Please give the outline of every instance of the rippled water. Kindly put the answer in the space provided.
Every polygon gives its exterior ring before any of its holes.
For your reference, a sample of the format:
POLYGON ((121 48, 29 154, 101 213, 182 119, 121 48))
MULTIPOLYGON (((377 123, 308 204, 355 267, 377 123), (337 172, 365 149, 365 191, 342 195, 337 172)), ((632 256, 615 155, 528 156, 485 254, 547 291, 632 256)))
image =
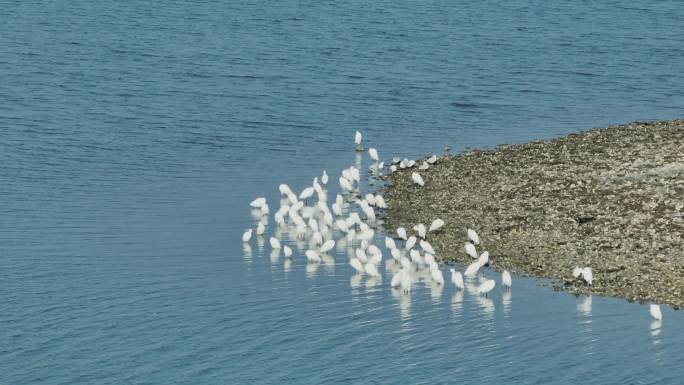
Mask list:
POLYGON ((534 2, 529 0, 464 2, 414 1, 336 2, 16 2, 4 4, 0 13, 0 253, 0 384, 151 383, 485 383, 678 383, 684 372, 680 364, 684 350, 683 315, 665 308, 663 325, 652 324, 646 306, 605 298, 579 298, 536 286, 543 282, 515 277, 509 299, 497 287, 488 300, 418 285, 409 297, 395 297, 385 276, 380 284, 354 279, 344 250, 314 269, 297 252, 290 265, 253 243, 251 256, 244 253, 239 235, 254 223, 246 204, 256 195, 266 195, 275 205, 278 183, 288 182, 299 191, 325 168, 336 181, 340 169, 356 162, 351 137, 358 127, 385 158, 440 153, 446 143, 455 151, 560 135, 580 129, 633 120, 681 117, 683 108, 684 6, 681 1, 534 2))

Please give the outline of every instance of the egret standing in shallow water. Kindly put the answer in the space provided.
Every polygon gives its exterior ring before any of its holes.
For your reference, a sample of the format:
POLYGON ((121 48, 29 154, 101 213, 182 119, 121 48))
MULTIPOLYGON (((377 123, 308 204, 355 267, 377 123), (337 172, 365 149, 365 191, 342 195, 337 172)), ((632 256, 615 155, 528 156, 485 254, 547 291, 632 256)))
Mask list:
POLYGON ((265 203, 266 205, 266 198, 262 197, 259 197, 250 202, 250 206, 253 208, 261 208, 265 203))
POLYGON ((510 274, 507 270, 504 270, 502 273, 502 285, 507 288, 510 288, 512 284, 512 278, 510 274))
POLYGON ((374 148, 369 148, 369 150, 368 151, 371 158, 373 160, 376 162, 380 161, 379 160, 379 156, 377 150, 374 148))
POLYGON ((357 130, 355 133, 355 150, 358 151, 362 151, 361 143, 362 141, 362 134, 357 130))
POLYGON ((457 289, 463 290, 464 288, 464 283, 463 278, 460 272, 455 271, 455 270, 456 269, 452 268, 450 269, 451 275, 451 281, 457 289))
POLYGON ((363 274, 364 274, 365 270, 365 269, 362 262, 360 260, 356 258, 352 258, 350 261, 350 265, 358 272, 356 273, 363 274))
POLYGON ((252 229, 250 228, 251 229, 247 229, 242 236, 242 241, 245 243, 249 242, 252 236, 252 229))
POLYGON ((654 319, 659 321, 662 320, 662 315, 661 310, 659 305, 655 304, 651 304, 650 307, 650 314, 654 319))
POLYGON ((478 288, 478 294, 483 295, 484 293, 485 297, 495 286, 495 281, 493 280, 486 280, 485 282, 481 284, 478 288))
POLYGON ((471 277, 476 275, 478 270, 480 269, 481 265, 479 261, 475 261, 468 266, 463 274, 467 277, 471 277))

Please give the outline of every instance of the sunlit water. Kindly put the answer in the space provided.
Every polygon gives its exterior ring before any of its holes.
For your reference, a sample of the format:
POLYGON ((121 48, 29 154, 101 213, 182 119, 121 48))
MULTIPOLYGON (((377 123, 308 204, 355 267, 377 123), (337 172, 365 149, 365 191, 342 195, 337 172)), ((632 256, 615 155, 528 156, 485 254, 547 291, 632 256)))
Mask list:
POLYGON ((325 168, 331 175, 331 199, 341 169, 357 162, 352 141, 354 128, 363 130, 365 143, 378 148, 382 158, 440 153, 446 143, 453 151, 556 136, 589 127, 633 120, 682 117, 684 6, 680 1, 575 3, 519 1, 502 2, 223 2, 18 2, 3 5, 0 15, 0 251, 0 384, 319 383, 590 383, 678 383, 683 376, 684 320, 681 314, 665 308, 662 324, 652 323, 646 306, 615 299, 576 297, 537 286, 545 282, 515 277, 510 294, 498 287, 486 298, 418 283, 408 297, 391 291, 385 263, 381 282, 354 277, 345 248, 313 267, 296 248, 293 260, 271 256, 267 237, 262 247, 255 237, 247 254, 239 238, 245 228, 256 226, 247 202, 263 194, 277 210, 277 185, 286 182, 299 191, 325 168))

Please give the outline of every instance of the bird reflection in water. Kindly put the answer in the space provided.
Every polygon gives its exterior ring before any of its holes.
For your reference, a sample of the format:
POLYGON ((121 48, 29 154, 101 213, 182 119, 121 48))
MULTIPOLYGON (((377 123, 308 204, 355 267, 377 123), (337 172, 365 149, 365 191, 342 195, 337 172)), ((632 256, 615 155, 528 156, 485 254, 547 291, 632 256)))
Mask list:
POLYGON ((243 243, 243 252, 245 263, 249 265, 252 261, 252 256, 253 256, 251 247, 249 244, 245 243, 244 245, 243 243))
POLYGON ((460 316, 460 314, 463 308, 463 304, 464 292, 463 290, 458 290, 452 295, 451 300, 451 308, 454 316, 460 316))
POLYGON ((495 307, 493 300, 489 298, 483 296, 479 296, 478 298, 478 302, 482 311, 483 315, 487 316, 489 318, 494 315, 495 307))
POLYGON ((503 292, 502 297, 503 311, 505 316, 507 317, 510 315, 511 307, 511 303, 512 291, 510 288, 506 288, 503 292))
POLYGON ((305 270, 306 272, 306 276, 309 278, 314 278, 317 274, 318 269, 320 265, 320 262, 309 262, 311 263, 307 263, 305 270))
POLYGON ((392 294, 397 300, 400 313, 402 320, 407 320, 411 318, 411 314, 410 310, 411 304, 411 297, 410 293, 406 293, 399 289, 392 289, 392 294))

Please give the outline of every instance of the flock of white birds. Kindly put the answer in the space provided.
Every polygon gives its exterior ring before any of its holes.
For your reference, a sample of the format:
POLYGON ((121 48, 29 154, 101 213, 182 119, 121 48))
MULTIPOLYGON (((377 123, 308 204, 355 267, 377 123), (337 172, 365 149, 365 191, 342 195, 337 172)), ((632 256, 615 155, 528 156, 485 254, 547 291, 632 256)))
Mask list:
MULTIPOLYGON (((289 260, 293 255, 293 250, 278 238, 286 230, 291 238, 306 244, 304 254, 309 264, 318 264, 325 258, 332 258, 330 253, 337 244, 348 246, 349 264, 359 278, 364 275, 374 279, 382 277, 379 267, 386 259, 386 269, 391 276, 390 287, 406 295, 418 281, 424 280, 433 285, 446 285, 445 278, 436 257, 436 253, 428 239, 430 234, 440 231, 446 223, 438 217, 428 225, 420 224, 413 226, 411 235, 404 227, 397 228, 395 237, 385 236, 384 246, 389 258, 373 242, 379 223, 376 216, 376 210, 386 209, 387 205, 382 195, 370 193, 363 195, 360 188, 361 176, 359 168, 352 166, 343 170, 338 181, 342 194, 337 194, 334 202, 329 207, 327 187, 330 178, 324 169, 320 178, 314 177, 312 185, 303 189, 298 195, 286 184, 281 184, 278 189, 281 195, 280 208, 272 215, 277 226, 269 240, 273 258, 281 253, 289 260)), ((468 289, 481 296, 486 296, 496 287, 496 281, 477 274, 482 268, 489 265, 489 254, 486 250, 479 255, 477 249, 481 245, 480 238, 474 229, 467 229, 464 252, 474 260, 462 273, 450 267, 450 281, 458 291, 468 289), (479 285, 474 284, 476 277, 479 285)), ((417 168, 411 175, 412 182, 421 187, 426 183, 418 171, 426 170, 439 159, 434 154, 417 166, 415 160, 394 158, 387 169, 392 173, 400 169, 417 168)), ((267 219, 271 211, 265 197, 258 197, 249 203, 258 218, 267 219)), ((369 169, 371 175, 380 176, 385 169, 385 163, 380 161, 378 150, 370 147, 367 152, 373 163, 369 169)), ((572 275, 577 279, 582 279, 590 286, 593 282, 593 273, 590 267, 575 267, 572 275)), ((512 286, 512 275, 505 269, 500 276, 501 285, 507 290, 512 286)), ((265 238, 267 220, 259 220, 255 230, 257 237, 265 238)), ((657 320, 663 319, 659 305, 651 304, 650 315, 657 320)), ((250 228, 242 234, 242 241, 247 247, 253 237, 254 229, 250 228)), ((355 131, 355 148, 357 152, 363 152, 361 132, 355 131)))

